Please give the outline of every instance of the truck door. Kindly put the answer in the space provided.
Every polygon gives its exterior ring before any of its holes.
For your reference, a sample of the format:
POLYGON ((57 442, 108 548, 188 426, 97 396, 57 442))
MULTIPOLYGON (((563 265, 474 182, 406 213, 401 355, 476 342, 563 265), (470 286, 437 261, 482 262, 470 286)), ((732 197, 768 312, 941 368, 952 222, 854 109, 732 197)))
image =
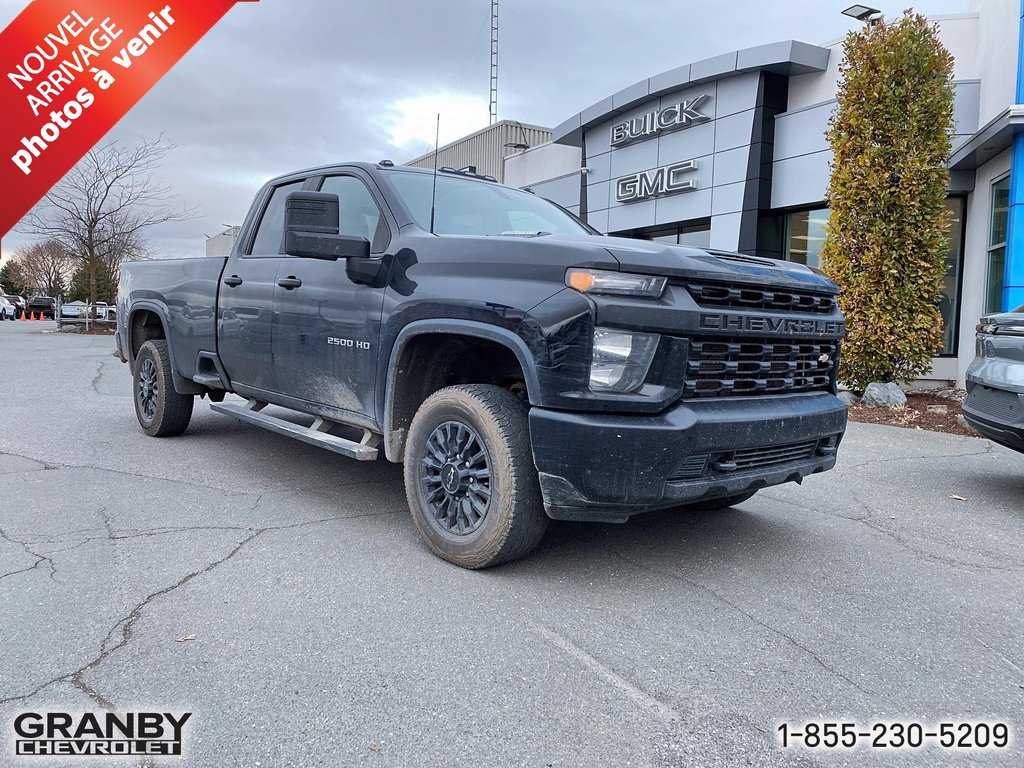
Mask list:
POLYGON ((371 243, 371 258, 333 261, 291 257, 283 257, 277 277, 275 304, 274 364, 281 393, 301 400, 329 406, 360 416, 374 418, 375 389, 385 276, 376 273, 388 265, 382 258, 390 243, 390 227, 383 213, 383 200, 367 180, 354 172, 324 177, 319 191, 338 194, 340 205, 340 234, 366 237, 371 243))
POLYGON ((298 180, 278 186, 265 195, 265 201, 256 224, 255 235, 248 243, 240 243, 226 265, 219 290, 218 352, 227 373, 233 384, 240 384, 263 391, 276 392, 273 362, 273 306, 278 268, 283 259, 283 229, 285 197, 291 192, 301 190, 306 181, 298 180))

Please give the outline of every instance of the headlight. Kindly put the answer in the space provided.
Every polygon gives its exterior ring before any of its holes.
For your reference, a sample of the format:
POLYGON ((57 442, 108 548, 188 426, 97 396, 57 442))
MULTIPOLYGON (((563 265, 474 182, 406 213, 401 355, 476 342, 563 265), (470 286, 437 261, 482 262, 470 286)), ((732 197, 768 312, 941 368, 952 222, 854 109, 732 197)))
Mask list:
POLYGON ((567 286, 582 293, 657 298, 662 295, 667 279, 662 277, 577 268, 567 270, 565 281, 567 286))
POLYGON ((642 386, 657 347, 659 338, 657 334, 639 333, 597 328, 594 333, 593 352, 590 374, 590 388, 595 391, 625 393, 635 391, 642 386))

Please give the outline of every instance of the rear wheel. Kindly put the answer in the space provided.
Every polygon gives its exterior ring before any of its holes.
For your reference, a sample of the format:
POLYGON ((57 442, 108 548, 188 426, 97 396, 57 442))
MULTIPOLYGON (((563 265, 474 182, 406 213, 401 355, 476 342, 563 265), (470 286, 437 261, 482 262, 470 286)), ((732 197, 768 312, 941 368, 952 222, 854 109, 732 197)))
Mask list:
POLYGON ((442 389, 426 399, 413 418, 405 450, 405 484, 413 520, 424 541, 435 554, 460 566, 474 569, 487 567, 522 557, 536 547, 545 533, 548 519, 544 512, 529 438, 527 408, 519 398, 498 386, 464 385, 442 389))
POLYGON ((186 430, 191 418, 195 396, 179 394, 174 390, 167 344, 163 339, 146 341, 141 347, 136 357, 133 375, 133 391, 136 414, 140 424, 147 435, 158 437, 180 435, 186 430))

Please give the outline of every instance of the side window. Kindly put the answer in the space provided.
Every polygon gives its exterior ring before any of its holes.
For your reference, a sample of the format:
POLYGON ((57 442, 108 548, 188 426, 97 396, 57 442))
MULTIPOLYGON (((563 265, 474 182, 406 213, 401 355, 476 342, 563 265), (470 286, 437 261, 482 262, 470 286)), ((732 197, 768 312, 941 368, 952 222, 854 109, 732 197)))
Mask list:
POLYGON ((363 181, 353 176, 333 176, 325 178, 320 191, 338 195, 340 204, 339 234, 367 238, 371 243, 371 252, 380 253, 386 247, 388 239, 388 231, 377 204, 363 181))
POLYGON ((289 193, 303 189, 304 181, 298 181, 275 188, 260 220, 253 243, 247 253, 254 255, 279 255, 282 249, 285 199, 289 193))

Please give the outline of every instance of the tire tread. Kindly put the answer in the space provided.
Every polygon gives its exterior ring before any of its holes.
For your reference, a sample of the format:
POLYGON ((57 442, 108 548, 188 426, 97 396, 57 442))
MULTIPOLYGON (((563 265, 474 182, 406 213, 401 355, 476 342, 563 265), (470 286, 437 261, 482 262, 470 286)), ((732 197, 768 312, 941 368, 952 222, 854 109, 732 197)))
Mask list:
MULTIPOLYGON (((538 477, 533 462, 526 405, 510 391, 491 385, 466 384, 448 387, 437 391, 425 400, 420 410, 452 396, 463 405, 480 411, 495 424, 506 445, 508 455, 514 458, 493 470, 510 477, 509 485, 516 490, 517 498, 503 528, 504 536, 493 545, 470 555, 453 556, 449 553, 439 552, 445 558, 467 569, 478 569, 493 566, 523 557, 538 545, 546 532, 548 521, 541 499, 538 477)), ((413 509, 415 488, 410 480, 407 468, 407 491, 413 509)), ((492 456, 492 462, 497 463, 499 459, 492 456)), ((414 522, 417 513, 413 510, 414 522)), ((407 467, 410 458, 407 454, 407 467)))
MULTIPOLYGON (((194 396, 180 394, 175 391, 171 374, 171 364, 166 339, 151 339, 143 344, 136 358, 136 366, 148 347, 155 358, 161 395, 158 401, 156 418, 149 427, 142 423, 136 399, 136 410, 143 430, 152 437, 161 437, 176 436, 184 433, 188 426, 192 415, 194 404, 194 396)), ((137 398, 135 379, 133 375, 133 398, 137 398)))

